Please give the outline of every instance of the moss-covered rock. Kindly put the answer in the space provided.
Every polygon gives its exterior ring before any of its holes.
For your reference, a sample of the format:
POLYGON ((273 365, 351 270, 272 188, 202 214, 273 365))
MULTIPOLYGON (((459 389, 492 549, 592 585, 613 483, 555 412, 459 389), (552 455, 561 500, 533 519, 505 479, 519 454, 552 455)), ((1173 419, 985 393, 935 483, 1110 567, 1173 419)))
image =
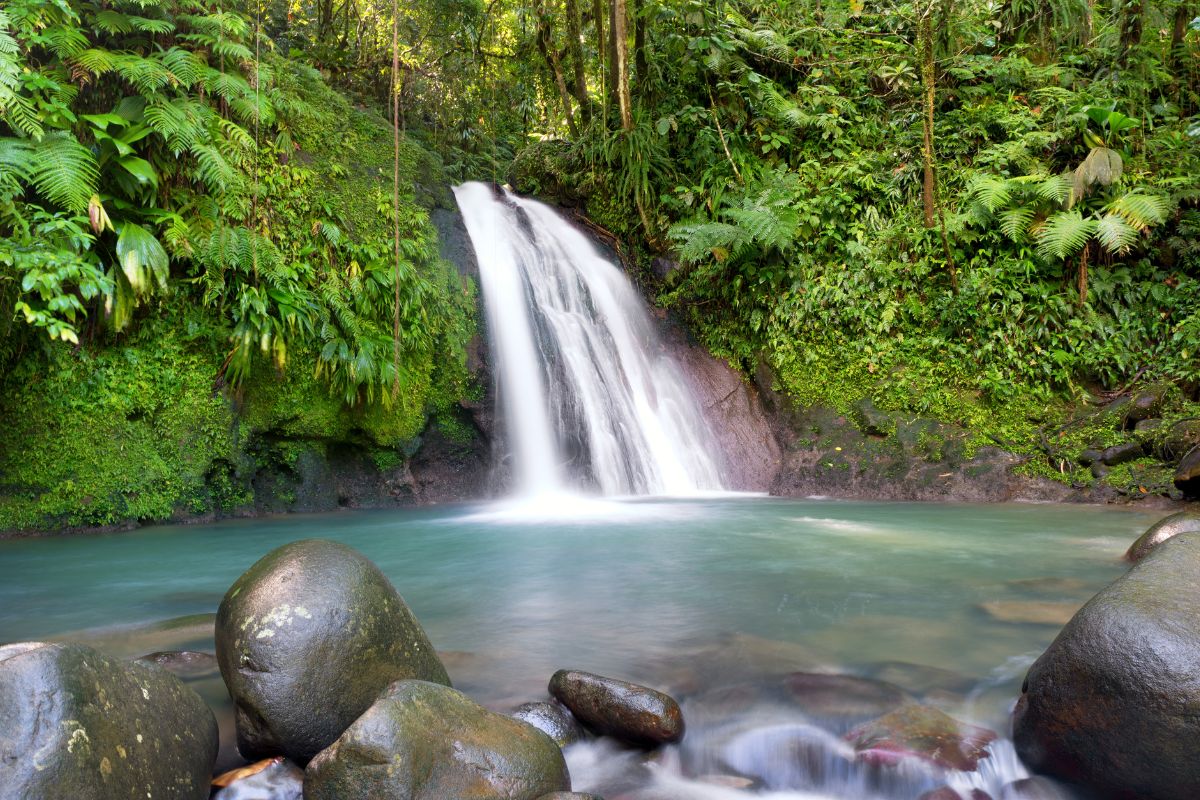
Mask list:
POLYGON ((217 658, 235 704, 238 748, 247 759, 282 754, 302 764, 329 745, 396 679, 415 678, 449 685, 449 679, 425 633, 396 590, 374 564, 348 546, 312 538, 277 548, 258 561, 231 586, 218 609, 215 638, 217 658))
POLYGON ((313 759, 306 769, 305 800, 446 800, 450 798, 471 798, 475 800, 534 800, 548 793, 570 789, 570 777, 560 749, 548 736, 528 724, 484 709, 456 690, 425 681, 405 680, 396 682, 330 747, 313 759))
POLYGON ((83 645, 26 643, 0 646, 0 796, 44 800, 108 800, 112 798, 156 797, 203 800, 209 796, 209 781, 217 750, 217 723, 202 699, 167 671, 145 663, 117 661, 83 645))

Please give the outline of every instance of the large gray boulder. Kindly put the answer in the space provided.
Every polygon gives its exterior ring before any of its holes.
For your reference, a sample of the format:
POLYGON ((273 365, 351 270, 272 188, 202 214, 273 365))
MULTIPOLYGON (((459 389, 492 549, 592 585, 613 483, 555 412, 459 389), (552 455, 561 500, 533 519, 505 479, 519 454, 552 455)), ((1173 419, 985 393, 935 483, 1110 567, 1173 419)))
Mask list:
POLYGON ((0 647, 0 798, 51 800, 103 800, 153 797, 202 800, 209 796, 209 781, 217 750, 217 725, 212 713, 199 696, 166 671, 153 665, 115 660, 85 646, 72 644, 22 643, 0 647))
POLYGON ((344 544, 314 539, 290 543, 267 554, 238 579, 225 595, 218 611, 215 634, 216 651, 220 669, 235 704, 238 749, 250 760, 280 754, 302 764, 335 741, 372 703, 381 691, 396 679, 415 678, 449 685, 449 678, 421 626, 382 572, 365 557, 344 544))
POLYGON ((1200 533, 1182 533, 1164 542, 1081 609, 1029 671, 1013 717, 1013 739, 1020 757, 1033 770, 1085 786, 1101 798, 1172 800, 1200 795, 1200 533))
POLYGON ((1192 512, 1177 512, 1162 519, 1146 530, 1129 548, 1124 557, 1128 561, 1136 563, 1142 559, 1161 543, 1181 533, 1195 531, 1200 531, 1200 514, 1192 512))
POLYGON ((560 749, 548 736, 526 723, 487 710, 456 690, 423 681, 405 680, 394 683, 333 745, 315 757, 306 768, 304 800, 448 800, 455 797, 476 800, 534 800, 552 792, 570 790, 570 777, 560 749))

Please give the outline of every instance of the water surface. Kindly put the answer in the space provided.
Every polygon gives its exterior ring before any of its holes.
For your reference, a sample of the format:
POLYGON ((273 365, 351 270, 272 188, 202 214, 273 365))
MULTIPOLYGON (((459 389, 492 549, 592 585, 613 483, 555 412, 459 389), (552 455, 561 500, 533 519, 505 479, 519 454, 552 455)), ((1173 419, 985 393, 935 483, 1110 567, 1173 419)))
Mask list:
POLYGON ((229 521, 201 526, 148 528, 128 533, 0 541, 0 642, 54 638, 85 640, 123 656, 177 647, 212 649, 209 617, 193 617, 163 629, 157 621, 213 613, 232 580, 263 554, 287 541, 318 536, 345 542, 373 559, 400 590, 444 656, 455 685, 497 710, 540 697, 553 670, 564 667, 591 670, 664 688, 682 698, 691 723, 687 742, 645 766, 642 758, 593 744, 568 753, 578 790, 645 791, 644 797, 915 797, 915 790, 967 779, 998 793, 998 782, 1022 774, 1005 741, 994 747, 996 761, 976 776, 839 774, 795 775, 797 742, 815 735, 806 724, 834 738, 820 747, 835 748, 847 719, 823 717, 777 699, 778 678, 796 670, 882 678, 958 717, 1007 733, 1006 718, 1025 670, 1057 633, 1058 624, 1020 621, 1026 618, 1069 613, 1122 572, 1121 553, 1158 515, 1093 507, 1042 505, 939 505, 717 497, 709 499, 581 502, 574 521, 508 507, 482 505, 229 521), (754 783, 740 791, 693 780, 706 773, 750 776, 754 783), (735 704, 719 698, 730 686, 745 692, 735 704))

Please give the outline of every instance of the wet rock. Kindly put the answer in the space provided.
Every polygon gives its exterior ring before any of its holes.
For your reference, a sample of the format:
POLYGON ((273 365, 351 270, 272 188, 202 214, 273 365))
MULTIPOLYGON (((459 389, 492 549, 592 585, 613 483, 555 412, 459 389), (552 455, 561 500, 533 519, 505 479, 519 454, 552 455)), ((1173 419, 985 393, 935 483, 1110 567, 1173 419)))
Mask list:
POLYGON ((533 800, 551 792, 570 790, 570 778, 561 751, 547 735, 529 725, 483 708, 461 693, 439 684, 413 680, 397 681, 327 749, 310 761, 305 773, 305 800, 445 800, 449 798, 474 798, 478 800, 533 800))
POLYGON ((1090 788, 1100 797, 1157 800, 1200 796, 1200 682, 1195 675, 1200 659, 1200 594, 1196 589, 1196 577, 1200 572, 1200 533, 1182 533, 1156 547, 1144 559, 1086 604, 1030 669, 1013 717, 1013 739, 1019 756, 1033 770, 1090 788))
POLYGON ((1144 457, 1148 454, 1150 449, 1146 442, 1138 441, 1132 441, 1109 447, 1103 451, 1099 460, 1107 466, 1114 466, 1136 460, 1144 457))
POLYGON ((972 772, 977 768, 979 760, 987 755, 990 743, 997 738, 995 732, 958 721, 938 710, 927 706, 909 705, 856 728, 845 737, 855 748, 859 759, 872 764, 893 765, 907 758, 917 758, 946 768, 972 772))
POLYGON ((559 670, 552 677, 549 684, 549 692, 571 711, 574 716, 587 727, 598 734, 607 735, 632 744, 651 747, 681 740, 684 734, 684 720, 678 704, 672 697, 647 687, 580 671, 559 670))
POLYGON ((1200 419, 1185 419, 1177 422, 1157 432, 1154 448, 1156 456, 1165 461, 1174 463, 1180 460, 1200 442, 1200 419))
POLYGON ((1175 487, 1190 497, 1200 497, 1200 448, 1195 448, 1182 458, 1177 467, 1173 481, 1175 487))
POLYGON ((586 793, 567 792, 554 792, 540 796, 537 800, 604 800, 600 796, 586 793))
POLYGON ((0 797, 45 800, 97 800, 144 797, 148 791, 183 800, 208 798, 212 766, 217 752, 217 726, 212 714, 200 697, 165 670, 143 663, 118 661, 82 645, 33 643, 0 646, 0 797))
POLYGON ((219 669, 215 656, 208 653, 192 651, 160 651, 140 657, 137 661, 158 666, 163 668, 185 681, 213 676, 218 673, 219 669))
POLYGON ((1024 591, 1057 594, 1071 594, 1085 590, 1087 586, 1086 582, 1077 578, 1050 576, 1018 579, 1006 581, 1004 585, 1024 591))
POLYGON ((1163 542, 1181 533, 1200 531, 1200 515, 1192 512, 1180 512, 1168 516, 1148 528, 1130 547, 1124 555, 1125 560, 1136 563, 1141 560, 1157 546, 1163 542))
POLYGON ((1093 477, 1099 480, 1107 476, 1111 470, 1109 467, 1101 463, 1097 462, 1092 464, 1089 469, 1093 477))
POLYGON ((883 681, 847 675, 798 672, 785 676, 783 684, 789 696, 802 711, 811 716, 865 719, 883 714, 914 701, 913 697, 899 687, 883 681))
POLYGON ((980 604, 980 608, 991 618, 1001 622, 1061 626, 1067 623, 1079 608, 1081 604, 1076 602, 1020 601, 991 601, 980 604))
POLYGON ((213 787, 222 787, 211 800, 302 800, 304 773, 299 767, 281 757, 275 757, 225 774, 213 780, 213 787))
POLYGON ((1163 384, 1150 387, 1134 395, 1122 409, 1125 428, 1131 428, 1140 422, 1160 416, 1166 395, 1171 388, 1171 384, 1163 384))
POLYGON ((526 703, 520 706, 510 714, 513 718, 533 726, 553 739, 561 748, 583 739, 586 734, 583 728, 567 708, 559 703, 538 701, 526 703))
POLYGON ((954 671, 924 664, 899 661, 888 661, 874 665, 869 671, 871 678, 914 692, 923 693, 934 691, 968 692, 977 685, 978 679, 954 671))
POLYGON ((1042 777, 1036 776, 1011 782, 1002 788, 999 800, 1071 800, 1072 795, 1060 787, 1052 781, 1042 777))
POLYGON ((1077 456, 1076 461, 1082 466, 1088 466, 1100 462, 1104 454, 1102 450, 1089 448, 1083 451, 1077 456))
POLYGON ((348 546, 333 542, 313 539, 291 543, 266 554, 234 583, 220 605, 216 625, 217 659, 235 705, 238 748, 249 759, 282 754, 302 764, 336 740, 392 681, 412 677, 448 685, 449 679, 426 636, 404 601, 374 564, 348 546))
POLYGON ((948 786, 944 786, 921 795, 917 800, 992 800, 991 796, 985 791, 978 789, 974 789, 964 792, 960 792, 948 786))

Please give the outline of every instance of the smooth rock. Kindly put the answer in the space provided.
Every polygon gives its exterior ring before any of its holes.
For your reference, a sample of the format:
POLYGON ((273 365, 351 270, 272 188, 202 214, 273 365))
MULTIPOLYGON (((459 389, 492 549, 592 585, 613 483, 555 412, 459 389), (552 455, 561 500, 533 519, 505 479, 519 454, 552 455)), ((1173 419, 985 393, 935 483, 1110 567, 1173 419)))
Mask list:
POLYGON ((536 800, 604 800, 598 795, 586 793, 567 792, 554 792, 541 796, 536 800))
POLYGON ((21 643, 0 647, 0 797, 36 800, 106 800, 145 797, 149 790, 158 797, 201 800, 209 796, 209 781, 217 750, 217 727, 213 715, 200 697, 169 672, 149 664, 119 661, 83 645, 21 643))
POLYGON ((1105 448, 1099 461, 1108 466, 1115 466, 1145 457, 1150 451, 1149 445, 1142 441, 1133 441, 1105 448))
POLYGON ((565 747, 584 738, 586 733, 580 724, 566 707, 556 702, 537 701, 523 704, 510 714, 513 718, 531 725, 546 734, 561 747, 565 747))
POLYGON ((415 678, 449 685, 449 678, 421 626, 382 572, 366 558, 345 544, 312 539, 291 543, 266 554, 234 583, 221 602, 216 621, 216 650, 220 668, 235 705, 238 748, 249 759, 282 754, 301 764, 334 742, 374 701, 381 691, 396 679, 415 678))
POLYGON ((549 692, 568 708, 577 719, 594 732, 641 746, 653 746, 680 741, 685 731, 683 716, 678 703, 668 695, 647 687, 580 671, 558 670, 549 682, 549 692))
POLYGON ((1182 533, 1156 547, 1144 559, 1087 603, 1030 669, 1013 717, 1013 740, 1020 758, 1033 770, 1085 786, 1100 797, 1160 800, 1200 797, 1200 619, 1200 591, 1196 590, 1200 567, 1200 533, 1182 533))
POLYGON ((560 749, 549 737, 532 726, 483 708, 458 691, 439 684, 413 680, 397 681, 327 749, 310 761, 305 774, 305 800, 448 800, 455 797, 476 800, 535 800, 550 792, 570 790, 570 778, 560 749))
POLYGON ((1161 413, 1165 398, 1172 384, 1160 384, 1146 389, 1137 393, 1123 408, 1124 427, 1133 427, 1136 423, 1158 417, 1161 413))
POLYGON ((1200 514, 1192 512, 1179 512, 1167 516, 1150 527, 1133 543, 1124 555, 1125 560, 1136 563, 1141 560, 1157 546, 1163 542, 1181 533, 1200 531, 1200 514))
POLYGON ((855 728, 845 736, 846 740, 854 746, 860 760, 873 764, 892 765, 906 758, 916 758, 950 769, 973 771, 977 768, 979 760, 987 755, 989 746, 997 737, 992 731, 955 720, 942 712, 927 706, 909 705, 855 728))
POLYGON ((797 672, 784 677, 783 685, 791 699, 808 715, 862 719, 881 715, 914 701, 913 697, 899 687, 881 680, 837 674, 797 672))
POLYGON ((1181 459, 1177 467, 1173 480, 1175 487, 1190 497, 1200 497, 1200 447, 1191 450, 1181 459))
POLYGON ((1018 601, 991 601, 982 603, 978 606, 993 619, 1001 622, 1050 625, 1060 627, 1066 624, 1080 607, 1080 602, 1018 601))
POLYGON ((213 787, 222 787, 211 800, 302 800, 304 772, 298 767, 280 756, 224 774, 213 781, 213 787))

